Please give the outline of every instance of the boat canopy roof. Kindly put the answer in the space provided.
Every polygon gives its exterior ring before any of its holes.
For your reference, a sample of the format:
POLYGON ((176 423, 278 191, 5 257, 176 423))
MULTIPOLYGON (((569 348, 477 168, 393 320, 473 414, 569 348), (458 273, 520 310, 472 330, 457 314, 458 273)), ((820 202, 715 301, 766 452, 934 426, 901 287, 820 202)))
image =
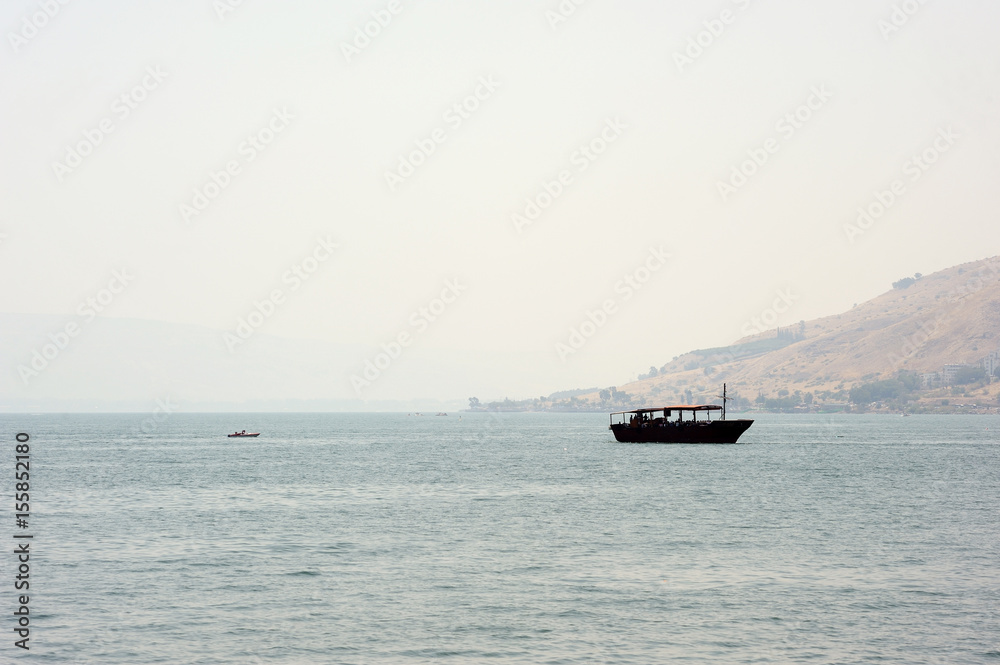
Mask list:
POLYGON ((646 408, 612 413, 611 415, 628 414, 639 414, 656 412, 680 410, 681 411, 707 411, 722 410, 722 406, 718 405, 676 405, 674 406, 668 406, 652 408, 646 408))

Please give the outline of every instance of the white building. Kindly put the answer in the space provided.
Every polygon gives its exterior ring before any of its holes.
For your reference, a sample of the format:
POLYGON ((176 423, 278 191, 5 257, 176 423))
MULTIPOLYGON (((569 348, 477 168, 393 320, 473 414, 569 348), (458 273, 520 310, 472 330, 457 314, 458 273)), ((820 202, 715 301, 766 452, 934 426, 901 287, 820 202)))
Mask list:
POLYGON ((981 363, 988 377, 993 381, 998 368, 1000 368, 1000 351, 993 351, 984 358, 982 359, 981 363))
POLYGON ((975 367, 972 365, 962 363, 964 364, 957 364, 945 365, 941 374, 942 383, 945 385, 953 385, 959 371, 966 368, 975 367))

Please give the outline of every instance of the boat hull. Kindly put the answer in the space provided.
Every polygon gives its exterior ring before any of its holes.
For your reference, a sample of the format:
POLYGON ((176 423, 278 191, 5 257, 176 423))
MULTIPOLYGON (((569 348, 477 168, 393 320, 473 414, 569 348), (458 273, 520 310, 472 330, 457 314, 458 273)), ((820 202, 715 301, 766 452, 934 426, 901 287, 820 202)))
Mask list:
POLYGON ((610 428, 617 441, 633 443, 697 443, 720 444, 736 443, 741 435, 755 422, 749 419, 737 419, 735 420, 720 420, 708 422, 662 423, 652 423, 639 427, 632 427, 626 424, 612 424, 610 428))
POLYGON ((246 438, 257 437, 261 433, 249 433, 247 434, 228 434, 227 436, 230 438, 246 438))

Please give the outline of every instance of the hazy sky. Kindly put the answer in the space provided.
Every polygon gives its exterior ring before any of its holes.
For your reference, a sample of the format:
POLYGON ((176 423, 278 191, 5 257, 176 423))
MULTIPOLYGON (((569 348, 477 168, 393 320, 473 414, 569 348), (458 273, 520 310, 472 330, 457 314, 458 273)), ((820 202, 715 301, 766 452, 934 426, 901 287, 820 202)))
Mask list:
POLYGON ((350 378, 400 333, 408 335, 404 358, 367 390, 366 398, 531 396, 567 388, 618 384, 689 349, 729 344, 783 295, 778 325, 835 313, 887 290, 894 279, 996 254, 1000 165, 1000 6, 994 2, 861 0, 809 4, 787 0, 494 2, 187 0, 168 3, 8 1, 1 8, 0 201, 0 312, 74 315, 124 268, 127 283, 100 312, 105 316, 194 324, 237 335, 238 323, 279 290, 258 330, 269 335, 326 341, 368 349, 330 381, 332 397, 352 395, 350 378), (474 379, 455 387, 421 360, 459 355, 474 379), (874 214, 857 226, 859 206, 874 214))

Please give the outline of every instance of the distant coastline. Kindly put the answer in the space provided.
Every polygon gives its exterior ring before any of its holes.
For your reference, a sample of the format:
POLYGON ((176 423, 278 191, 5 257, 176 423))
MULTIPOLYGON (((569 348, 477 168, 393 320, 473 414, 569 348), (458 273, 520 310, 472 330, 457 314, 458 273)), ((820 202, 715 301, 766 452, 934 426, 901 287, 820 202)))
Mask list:
MULTIPOLYGON (((872 407, 859 407, 854 405, 824 404, 817 404, 802 408, 782 409, 753 408, 745 409, 730 408, 732 414, 800 414, 804 415, 835 414, 862 415, 866 414, 885 415, 921 414, 940 415, 968 414, 981 415, 1000 415, 1000 406, 969 403, 952 404, 933 406, 924 406, 916 405, 903 409, 884 406, 872 407)), ((462 413, 608 413, 633 409, 660 406, 667 406, 667 404, 648 404, 640 406, 611 406, 606 408, 590 407, 572 407, 560 405, 537 407, 530 405, 501 405, 494 408, 480 407, 462 409, 462 413)))
MULTIPOLYGON (((995 414, 1000 412, 1000 256, 948 268, 928 276, 920 273, 892 282, 890 291, 839 314, 764 330, 764 322, 780 321, 777 314, 752 318, 742 329, 745 336, 728 346, 692 350, 657 366, 618 386, 563 391, 536 398, 482 402, 471 397, 470 410, 505 411, 608 412, 676 404, 717 404, 723 383, 728 383, 731 411, 746 413, 776 413, 995 414)), ((782 295, 787 305, 796 299, 791 293, 782 295)))

